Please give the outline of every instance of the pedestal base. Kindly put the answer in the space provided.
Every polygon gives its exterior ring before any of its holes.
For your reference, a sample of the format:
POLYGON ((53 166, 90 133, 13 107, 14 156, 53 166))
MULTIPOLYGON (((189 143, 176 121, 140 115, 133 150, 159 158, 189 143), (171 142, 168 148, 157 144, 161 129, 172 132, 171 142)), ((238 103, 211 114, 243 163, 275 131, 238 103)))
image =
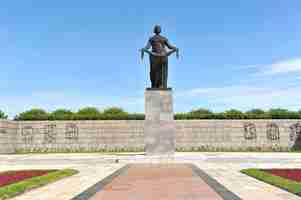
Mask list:
POLYGON ((154 90, 145 90, 145 123, 144 127, 145 139, 145 147, 146 155, 155 155, 170 154, 174 154, 175 150, 175 126, 173 116, 173 111, 172 90, 163 90, 158 89, 154 90))

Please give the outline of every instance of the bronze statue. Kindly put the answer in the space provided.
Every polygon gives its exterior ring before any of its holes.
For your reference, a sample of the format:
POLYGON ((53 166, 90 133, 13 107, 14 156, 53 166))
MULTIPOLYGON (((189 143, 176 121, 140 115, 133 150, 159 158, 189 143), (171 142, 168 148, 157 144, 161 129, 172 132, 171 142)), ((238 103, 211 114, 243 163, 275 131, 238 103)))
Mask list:
POLYGON ((176 52, 177 59, 179 56, 179 52, 178 48, 174 46, 169 43, 168 39, 160 35, 161 31, 161 27, 157 24, 154 28, 154 31, 155 35, 149 39, 146 46, 140 50, 141 52, 141 58, 142 60, 144 56, 144 52, 148 53, 150 58, 150 70, 151 88, 154 88, 167 89, 168 66, 168 56, 169 56, 175 52, 176 52), (167 52, 166 47, 171 50, 167 52), (151 51, 148 50, 152 47, 151 51))

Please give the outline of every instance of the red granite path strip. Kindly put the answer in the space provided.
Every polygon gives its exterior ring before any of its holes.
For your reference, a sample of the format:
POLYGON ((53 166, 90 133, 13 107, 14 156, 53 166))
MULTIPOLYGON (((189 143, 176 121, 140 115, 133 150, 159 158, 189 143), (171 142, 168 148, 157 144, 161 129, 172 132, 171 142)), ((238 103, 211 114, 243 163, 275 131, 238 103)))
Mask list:
POLYGON ((193 171, 189 166, 182 164, 136 164, 130 166, 128 170, 123 174, 116 177, 100 191, 95 194, 90 200, 223 200, 220 196, 197 175, 194 175, 193 171))

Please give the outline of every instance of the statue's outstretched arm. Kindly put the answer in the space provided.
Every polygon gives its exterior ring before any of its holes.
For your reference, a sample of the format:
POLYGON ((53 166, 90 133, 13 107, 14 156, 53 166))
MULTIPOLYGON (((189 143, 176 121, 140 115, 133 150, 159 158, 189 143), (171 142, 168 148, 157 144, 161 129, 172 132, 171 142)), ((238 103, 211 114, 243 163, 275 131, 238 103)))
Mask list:
POLYGON ((147 50, 151 48, 151 44, 149 40, 148 41, 146 45, 143 49, 146 49, 147 50))
POLYGON ((165 43, 168 48, 172 50, 177 50, 177 47, 174 46, 170 44, 168 40, 166 40, 165 43))
POLYGON ((179 49, 176 47, 170 44, 168 40, 166 40, 165 43, 168 48, 172 50, 168 53, 168 56, 175 52, 176 52, 176 57, 179 58, 179 49))
POLYGON ((151 53, 148 49, 152 48, 151 47, 151 44, 149 40, 144 48, 140 49, 141 53, 141 60, 143 60, 144 54, 144 52, 146 52, 150 54, 151 53))

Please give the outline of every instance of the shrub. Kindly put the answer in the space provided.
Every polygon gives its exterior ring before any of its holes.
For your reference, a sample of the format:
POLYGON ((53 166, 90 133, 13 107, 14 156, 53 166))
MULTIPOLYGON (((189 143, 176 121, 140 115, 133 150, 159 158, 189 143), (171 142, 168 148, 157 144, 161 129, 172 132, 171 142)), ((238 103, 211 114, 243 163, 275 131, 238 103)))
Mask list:
POLYGON ((103 114, 108 115, 112 115, 125 114, 129 114, 126 112, 121 108, 117 107, 112 107, 105 109, 103 112, 103 114))
POLYGON ((219 112, 221 113, 217 113, 214 115, 214 119, 226 119, 226 114, 225 116, 223 112, 219 112))
POLYGON ((77 113, 76 112, 75 119, 82 120, 95 120, 100 118, 100 114, 101 114, 97 108, 93 107, 87 107, 80 109, 77 113))
POLYGON ((37 120, 47 120, 49 119, 49 115, 45 110, 41 109, 31 109, 31 110, 23 112, 24 113, 21 113, 15 117, 15 120, 34 120, 32 121, 37 120))
POLYGON ((267 112, 269 116, 273 119, 281 119, 285 118, 286 119, 293 119, 300 118, 300 114, 296 113, 298 112, 289 111, 286 109, 277 108, 275 109, 271 109, 267 112))
POLYGON ((185 113, 175 113, 174 115, 174 119, 177 120, 184 120, 189 118, 186 116, 189 116, 185 113))
POLYGON ((111 107, 106 109, 105 109, 102 114, 104 119, 118 120, 127 119, 129 118, 127 117, 129 117, 127 112, 126 112, 122 109, 118 107, 111 107))
POLYGON ((228 110, 221 114, 224 115, 225 119, 244 119, 246 118, 244 113, 238 110, 234 109, 229 109, 231 110, 228 110))
POLYGON ((0 119, 7 119, 7 115, 5 113, 0 110, 0 119))
POLYGON ((193 110, 188 113, 189 115, 190 113, 191 118, 195 118, 193 117, 200 119, 210 119, 214 118, 214 115, 210 110, 206 109, 201 108, 194 110, 193 110))
POLYGON ((258 115, 265 114, 265 111, 261 109, 252 109, 248 111, 247 110, 246 114, 254 114, 258 115))
POLYGON ((72 111, 65 109, 58 109, 54 111, 50 114, 49 119, 52 120, 72 120, 74 117, 74 113, 72 111))
POLYGON ((132 113, 134 114, 129 114, 128 116, 128 120, 144 120, 145 119, 145 115, 140 113, 132 113))
POLYGON ((248 119, 264 119, 268 118, 267 112, 266 114, 265 111, 261 109, 253 109, 251 110, 250 110, 246 112, 245 113, 245 117, 248 119))
MULTIPOLYGON (((74 114, 72 111, 65 109, 59 109, 49 113, 41 109, 32 109, 28 111, 21 113, 15 117, 15 120, 145 120, 145 115, 141 113, 131 113, 125 112, 122 108, 116 107, 112 107, 105 109, 101 113, 96 107, 84 107, 74 114)), ((224 112, 218 113, 214 113, 210 110, 199 108, 186 113, 174 113, 174 119, 179 120, 207 119, 301 119, 301 111, 296 112, 278 108, 266 111, 259 109, 253 109, 248 111, 244 113, 240 111, 235 109, 231 109, 224 112)), ((4 113, 0 111, 0 119, 8 117, 4 113)))

